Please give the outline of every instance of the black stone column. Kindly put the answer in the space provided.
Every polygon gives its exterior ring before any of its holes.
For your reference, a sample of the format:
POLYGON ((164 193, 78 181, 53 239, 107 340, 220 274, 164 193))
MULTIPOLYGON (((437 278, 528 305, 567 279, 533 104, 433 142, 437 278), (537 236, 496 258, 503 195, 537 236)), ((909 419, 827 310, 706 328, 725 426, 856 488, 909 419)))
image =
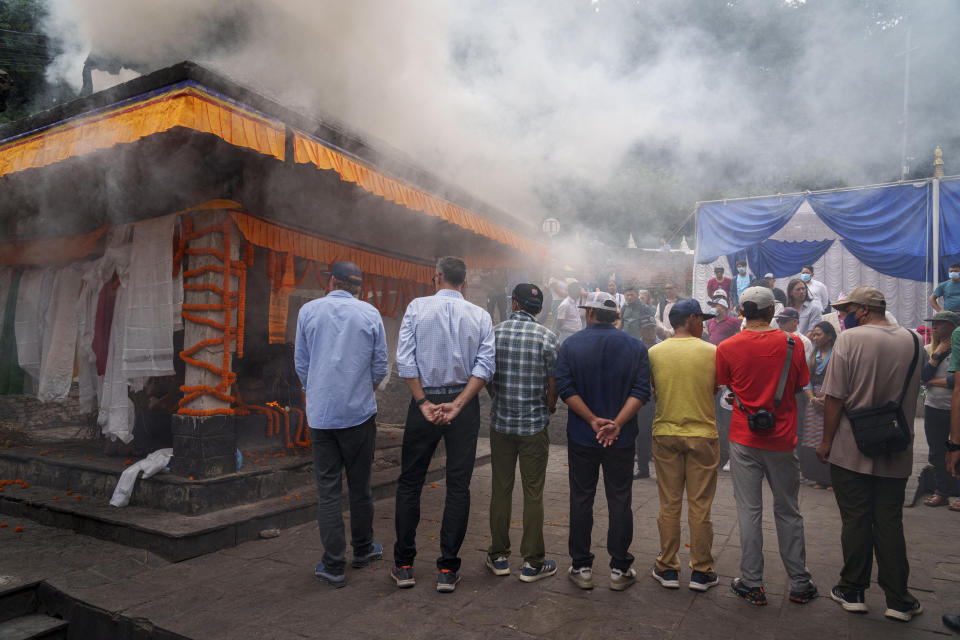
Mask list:
POLYGON ((173 473, 186 477, 192 476, 197 479, 224 475, 236 472, 236 455, 237 443, 235 418, 231 416, 213 416, 201 417, 182 415, 173 415, 171 422, 173 441, 173 457, 171 461, 171 469, 173 473))

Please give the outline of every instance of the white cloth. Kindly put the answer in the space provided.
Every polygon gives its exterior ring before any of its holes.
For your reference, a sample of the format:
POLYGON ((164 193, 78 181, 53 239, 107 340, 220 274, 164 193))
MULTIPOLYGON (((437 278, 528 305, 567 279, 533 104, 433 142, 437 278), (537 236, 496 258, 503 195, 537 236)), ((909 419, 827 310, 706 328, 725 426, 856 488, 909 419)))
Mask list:
POLYGON ((135 223, 133 236, 131 261, 125 299, 125 322, 122 347, 122 370, 124 377, 131 380, 174 374, 173 357, 173 335, 175 319, 179 314, 174 293, 173 262, 172 247, 176 214, 135 223))
POLYGON ((79 265, 72 264, 58 270, 55 276, 50 301, 44 321, 44 330, 37 396, 41 402, 62 402, 69 392, 73 377, 78 323, 75 307, 82 283, 82 273, 79 265))
POLYGON ((104 435, 110 439, 118 439, 126 443, 131 441, 134 419, 134 409, 128 393, 128 381, 123 372, 123 344, 126 333, 129 268, 131 244, 125 244, 111 250, 114 267, 120 281, 117 292, 110 337, 106 370, 99 391, 98 422, 104 435))
POLYGON ((672 302, 665 300, 657 305, 655 318, 658 326, 662 329, 669 335, 673 335, 674 332, 669 320, 669 314, 676 300, 672 302))
POLYGON ((568 295, 560 304, 557 309, 556 328, 557 335, 561 342, 571 335, 583 329, 583 325, 576 301, 568 295))
POLYGON ((23 273, 18 291, 17 305, 15 315, 15 334, 17 345, 18 364, 31 379, 30 386, 35 389, 40 373, 45 317, 52 289, 54 272, 50 269, 32 269, 23 273))
POLYGON ((830 299, 827 287, 824 283, 812 278, 806 285, 811 298, 819 305, 819 313, 823 314, 823 310, 829 305, 830 299))

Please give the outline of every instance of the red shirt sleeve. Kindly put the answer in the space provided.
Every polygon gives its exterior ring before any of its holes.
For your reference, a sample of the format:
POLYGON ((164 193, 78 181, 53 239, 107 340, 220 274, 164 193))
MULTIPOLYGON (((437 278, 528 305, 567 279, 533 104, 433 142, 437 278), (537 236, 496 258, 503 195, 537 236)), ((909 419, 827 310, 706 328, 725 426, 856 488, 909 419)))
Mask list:
POLYGON ((716 360, 717 380, 717 385, 728 385, 730 381, 730 371, 726 360, 723 356, 723 353, 721 349, 722 345, 717 347, 715 359, 716 360))
POLYGON ((794 338, 796 343, 793 353, 793 364, 797 371, 796 388, 798 392, 810 382, 810 374, 802 342, 798 336, 794 338))

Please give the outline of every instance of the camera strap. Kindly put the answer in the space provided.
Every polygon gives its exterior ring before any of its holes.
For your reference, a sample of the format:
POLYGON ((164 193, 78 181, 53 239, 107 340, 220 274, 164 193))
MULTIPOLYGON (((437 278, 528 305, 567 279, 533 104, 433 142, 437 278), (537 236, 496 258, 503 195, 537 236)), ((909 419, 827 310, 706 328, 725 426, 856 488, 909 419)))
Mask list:
MULTIPOLYGON (((788 345, 786 357, 781 372, 774 400, 774 410, 778 407, 782 399, 784 393, 795 343, 793 338, 789 333, 783 332, 786 334, 788 345)), ((750 415, 745 408, 736 394, 734 395, 738 408, 746 415, 750 415)))

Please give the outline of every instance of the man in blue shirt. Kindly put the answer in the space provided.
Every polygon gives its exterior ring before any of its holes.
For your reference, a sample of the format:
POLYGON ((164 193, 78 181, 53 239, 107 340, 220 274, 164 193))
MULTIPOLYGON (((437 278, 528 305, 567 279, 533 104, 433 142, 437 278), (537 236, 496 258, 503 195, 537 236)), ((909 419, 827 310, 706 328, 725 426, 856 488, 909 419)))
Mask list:
POLYGON ((464 300, 462 291, 466 278, 466 266, 460 258, 446 257, 439 260, 434 278, 437 294, 412 300, 404 315, 398 337, 397 362, 399 376, 405 379, 412 396, 407 416, 402 447, 401 471, 396 494, 396 541, 394 549, 395 565, 391 572, 399 588, 414 587, 413 563, 416 553, 415 536, 420 517, 420 497, 431 459, 440 439, 444 439, 446 458, 446 496, 440 536, 441 555, 437 560, 437 591, 453 592, 458 584, 461 561, 458 555, 467 529, 470 501, 470 482, 475 462, 480 416, 478 393, 493 376, 495 369, 494 333, 489 312, 464 300))
POLYGON ((731 288, 731 301, 734 308, 738 306, 741 295, 750 285, 752 279, 748 272, 746 260, 738 260, 735 265, 736 271, 736 276, 731 288))
POLYGON ((341 505, 342 496, 341 473, 345 468, 349 492, 351 537, 354 554, 353 568, 361 568, 382 557, 383 546, 373 540, 373 505, 371 491, 371 469, 376 438, 376 404, 374 390, 387 374, 385 331, 380 314, 371 304, 357 300, 364 275, 353 262, 339 262, 333 265, 326 296, 305 304, 298 315, 295 351, 295 368, 304 388, 318 493, 318 526, 325 554, 315 569, 316 578, 335 587, 345 586, 346 544, 341 505))
POLYGON ((954 263, 949 266, 949 280, 941 283, 936 287, 929 299, 932 308, 938 312, 944 310, 952 311, 956 313, 960 313, 960 263, 954 263), (943 306, 939 304, 937 299, 943 297, 943 306))
POLYGON ((599 471, 602 466, 609 517, 608 548, 611 570, 610 589, 623 591, 636 581, 636 571, 630 567, 634 559, 628 550, 633 538, 632 497, 634 442, 638 433, 637 412, 650 398, 649 365, 646 347, 638 340, 615 328, 614 323, 619 317, 615 300, 607 292, 592 292, 582 306, 587 311, 587 327, 569 338, 560 347, 556 376, 558 392, 570 410, 567 423, 570 494, 570 516, 569 551, 572 561, 568 576, 580 589, 593 589, 592 566, 594 555, 590 552, 593 507, 599 471))

